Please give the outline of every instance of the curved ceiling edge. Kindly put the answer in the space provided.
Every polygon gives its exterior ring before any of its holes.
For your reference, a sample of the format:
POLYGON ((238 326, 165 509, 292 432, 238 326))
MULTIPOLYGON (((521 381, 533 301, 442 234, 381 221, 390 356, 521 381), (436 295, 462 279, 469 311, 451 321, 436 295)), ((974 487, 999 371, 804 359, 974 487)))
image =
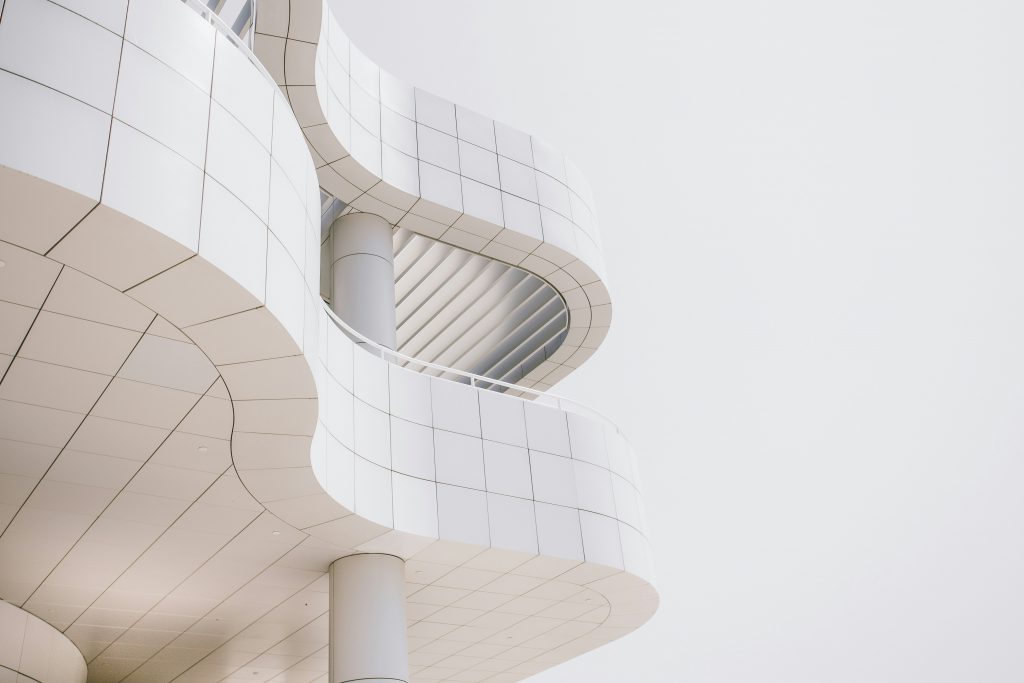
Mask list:
POLYGON ((567 338, 555 353, 520 380, 519 384, 545 391, 593 355, 607 334, 612 309, 590 190, 578 169, 562 155, 538 139, 407 84, 380 68, 351 43, 325 0, 262 0, 258 6, 253 49, 287 97, 313 156, 321 188, 358 210, 374 213, 403 228, 526 270, 550 283, 568 303, 570 317, 567 338))

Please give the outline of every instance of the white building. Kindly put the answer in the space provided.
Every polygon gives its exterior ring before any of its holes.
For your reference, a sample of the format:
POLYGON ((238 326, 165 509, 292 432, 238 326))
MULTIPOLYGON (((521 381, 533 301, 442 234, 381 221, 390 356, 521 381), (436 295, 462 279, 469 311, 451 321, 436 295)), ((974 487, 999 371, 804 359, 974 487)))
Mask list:
POLYGON ((617 638, 647 621, 657 604, 632 451, 616 427, 592 411, 544 393, 591 355, 605 335, 612 315, 590 192, 575 166, 537 139, 398 81, 351 45, 324 0, 223 1, 169 0, 0 0, 0 599, 0 681, 516 681, 617 638))

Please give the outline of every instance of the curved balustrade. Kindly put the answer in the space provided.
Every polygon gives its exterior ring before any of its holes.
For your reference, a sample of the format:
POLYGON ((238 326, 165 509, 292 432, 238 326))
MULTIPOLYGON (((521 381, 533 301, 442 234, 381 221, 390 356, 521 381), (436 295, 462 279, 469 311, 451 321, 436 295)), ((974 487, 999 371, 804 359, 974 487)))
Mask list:
MULTIPOLYGON (((46 361, 95 382, 96 399, 67 406, 71 392, 24 394, 5 378, 0 406, 0 439, 53 464, 26 475, 0 543, 0 594, 62 629, 83 652, 96 681, 216 680, 253 674, 244 666, 275 646, 266 633, 302 633, 302 647, 327 644, 325 573, 330 562, 353 552, 387 552, 406 557, 410 612, 409 647, 491 650, 458 670, 418 663, 412 677, 458 679, 499 668, 501 681, 522 678, 629 632, 648 619, 658 605, 633 453, 617 429, 571 402, 536 393, 530 401, 509 394, 528 390, 440 367, 429 368, 467 383, 421 374, 393 362, 420 363, 365 343, 325 309, 319 296, 320 179, 294 108, 298 86, 287 85, 290 103, 223 23, 176 0, 126 0, 119 15, 117 5, 4 0, 0 29, 0 195, 8 220, 0 221, 5 283, 14 282, 0 308, 12 368, 46 361), (481 622, 448 628, 432 615, 461 600, 481 622), (35 339, 58 319, 71 330, 91 320, 94 336, 56 334, 48 346, 35 339), (84 577, 70 594, 50 577, 84 577), (107 510, 121 510, 119 533, 109 532, 107 510), (45 527, 54 536, 39 539, 30 530, 45 527)), ((292 3, 261 4, 258 22, 276 21, 292 3)), ((289 25, 316 35, 322 16, 310 27, 300 12, 289 25)), ((282 55, 298 40, 286 31, 282 55)))
POLYGON ((355 209, 378 214, 394 225, 521 268, 547 281, 565 300, 569 313, 569 330, 560 347, 516 384, 545 390, 580 366, 600 345, 607 333, 612 313, 590 188, 576 166, 545 142, 410 85, 383 70, 349 41, 326 0, 283 0, 261 6, 253 48, 287 96, 312 153, 322 189, 355 209))
MULTIPOLYGON (((311 534, 338 543, 354 529, 350 511, 373 524, 363 530, 395 529, 378 543, 390 543, 406 552, 437 539, 594 562, 650 577, 635 462, 630 446, 611 422, 564 407, 555 407, 440 377, 432 377, 391 362, 395 354, 367 341, 324 307, 318 354, 319 364, 320 426, 313 440, 310 470, 268 466, 261 451, 237 443, 233 454, 242 479, 258 499, 270 499, 267 508, 311 534), (508 502, 520 517, 495 518, 487 503, 491 499, 508 502), (578 519, 567 536, 554 529, 568 518, 578 519), (498 530, 519 528, 522 534, 513 539, 498 530), (483 525, 468 530, 465 520, 479 520, 483 525), (318 480, 319 487, 305 483, 310 475, 318 480), (446 508, 446 494, 459 500, 446 508)), ((297 462, 306 446, 296 442, 293 455, 281 459, 297 462)))
POLYGON ((506 393, 511 396, 525 397, 539 404, 553 407, 565 411, 589 416, 601 421, 609 428, 621 433, 620 428, 609 418, 597 410, 573 400, 548 392, 533 389, 472 373, 459 369, 428 362, 403 354, 378 344, 353 328, 333 312, 325 302, 323 311, 333 323, 350 338, 382 359, 401 366, 433 370, 445 378, 455 377, 467 384, 486 390, 506 393))

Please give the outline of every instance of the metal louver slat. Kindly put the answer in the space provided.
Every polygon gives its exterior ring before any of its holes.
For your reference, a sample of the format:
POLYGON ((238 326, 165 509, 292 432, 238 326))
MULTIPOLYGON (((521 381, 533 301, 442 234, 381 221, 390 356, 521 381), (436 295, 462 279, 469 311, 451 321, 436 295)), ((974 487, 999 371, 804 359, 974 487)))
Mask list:
MULTIPOLYGON (((517 381, 550 356, 564 338, 568 325, 568 313, 565 303, 552 286, 540 278, 515 267, 396 227, 393 240, 395 256, 395 297, 398 351, 414 358, 467 371, 505 381, 517 381)), ((329 227, 346 206, 328 197, 323 197, 322 224, 325 251, 330 249, 329 227)), ((323 294, 329 299, 330 277, 329 272, 323 278, 323 294)), ((329 271, 331 259, 325 258, 324 267, 329 271)))
POLYGON ((512 366, 522 360, 524 344, 528 344, 537 330, 546 328, 556 321, 562 330, 568 327, 568 316, 560 301, 545 297, 543 291, 539 291, 529 300, 524 302, 506 320, 507 325, 481 324, 490 333, 460 357, 448 363, 454 366, 463 366, 476 368, 475 373, 500 379, 500 374, 493 374, 505 358, 512 358, 512 366))

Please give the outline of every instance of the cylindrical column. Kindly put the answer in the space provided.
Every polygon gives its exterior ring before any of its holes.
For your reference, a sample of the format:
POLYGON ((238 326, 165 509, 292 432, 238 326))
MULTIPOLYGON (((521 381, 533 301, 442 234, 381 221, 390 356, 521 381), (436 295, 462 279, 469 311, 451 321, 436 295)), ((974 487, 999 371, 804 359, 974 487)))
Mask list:
POLYGON ((353 213, 341 217, 332 224, 332 280, 333 286, 331 306, 334 312, 357 331, 374 341, 392 350, 396 348, 396 333, 393 228, 385 219, 369 213, 353 213))
POLYGON ((405 561, 399 557, 382 554, 357 554, 338 559, 330 566, 330 614, 329 683, 388 681, 409 681, 406 629, 405 585, 405 561))

